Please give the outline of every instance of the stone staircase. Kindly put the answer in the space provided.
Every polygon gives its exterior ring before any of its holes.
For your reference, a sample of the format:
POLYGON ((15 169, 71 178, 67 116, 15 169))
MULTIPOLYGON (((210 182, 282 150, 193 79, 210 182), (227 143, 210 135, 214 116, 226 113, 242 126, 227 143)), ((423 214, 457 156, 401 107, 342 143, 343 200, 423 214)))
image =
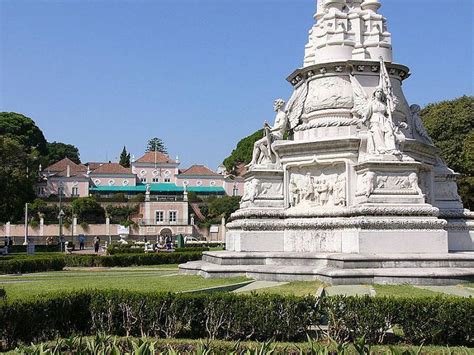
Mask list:
POLYGON ((474 281, 474 253, 470 252, 462 253, 436 254, 400 254, 378 255, 344 254, 334 254, 322 253, 318 254, 296 253, 244 252, 205 252, 202 260, 180 265, 180 272, 187 274, 197 274, 207 277, 225 277, 244 276, 258 280, 273 281, 308 281, 319 280, 329 284, 337 285, 352 284, 401 284, 405 283, 421 285, 450 285, 474 281))

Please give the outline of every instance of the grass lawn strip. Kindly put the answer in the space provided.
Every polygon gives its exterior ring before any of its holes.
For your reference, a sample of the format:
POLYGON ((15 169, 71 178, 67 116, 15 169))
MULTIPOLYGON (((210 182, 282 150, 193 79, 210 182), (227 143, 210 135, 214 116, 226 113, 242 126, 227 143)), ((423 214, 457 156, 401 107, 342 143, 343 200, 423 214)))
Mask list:
POLYGON ((75 272, 71 274, 67 271, 59 272, 43 273, 41 277, 29 275, 4 277, 0 280, 0 284, 5 290, 9 299, 16 299, 35 296, 60 291, 68 291, 84 289, 119 289, 135 291, 174 292, 179 292, 235 284, 249 280, 243 277, 220 279, 205 279, 199 276, 189 275, 170 275, 176 273, 176 270, 160 271, 155 270, 147 272, 111 272, 105 271, 92 273, 88 272, 79 273, 75 272), (32 282, 6 283, 3 281, 34 281, 32 282))
POLYGON ((294 282, 290 282, 280 286, 265 288, 244 292, 242 293, 249 293, 253 292, 259 294, 267 294, 290 295, 302 296, 311 295, 315 295, 318 289, 322 284, 321 282, 317 281, 308 281, 310 282, 302 281, 296 281, 294 282))
POLYGON ((455 297, 440 292, 436 292, 431 290, 420 288, 410 285, 373 285, 376 292, 377 297, 387 296, 400 297, 431 297, 438 296, 455 297))

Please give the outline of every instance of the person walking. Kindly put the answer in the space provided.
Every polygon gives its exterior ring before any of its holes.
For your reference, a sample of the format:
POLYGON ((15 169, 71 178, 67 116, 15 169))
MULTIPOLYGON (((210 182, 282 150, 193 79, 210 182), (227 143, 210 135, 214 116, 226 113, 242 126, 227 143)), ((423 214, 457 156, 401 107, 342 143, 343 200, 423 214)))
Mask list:
POLYGON ((95 253, 98 253, 99 251, 100 243, 100 239, 97 235, 94 239, 94 249, 95 253))
POLYGON ((85 236, 82 234, 80 234, 79 237, 79 250, 84 250, 85 244, 85 236))

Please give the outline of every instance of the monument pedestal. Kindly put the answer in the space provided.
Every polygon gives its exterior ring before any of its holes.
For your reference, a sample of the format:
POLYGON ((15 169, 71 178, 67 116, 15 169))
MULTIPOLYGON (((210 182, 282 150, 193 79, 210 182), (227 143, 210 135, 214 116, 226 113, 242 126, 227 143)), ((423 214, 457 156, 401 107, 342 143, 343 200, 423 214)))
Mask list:
POLYGON ((287 79, 295 89, 287 104, 281 99, 275 101, 275 124, 264 124, 265 135, 255 143, 240 209, 232 215, 227 226, 226 253, 205 253, 202 261, 180 265, 181 272, 213 277, 242 275, 262 280, 290 281, 316 279, 333 284, 362 283, 452 284, 474 280, 474 214, 463 209, 455 181, 456 174, 446 166, 423 125, 419 105, 409 105, 402 91, 402 82, 410 75, 409 68, 392 62, 391 34, 387 30, 386 18, 377 13, 380 3, 340 0, 320 2, 305 51, 304 67, 294 71, 287 79))

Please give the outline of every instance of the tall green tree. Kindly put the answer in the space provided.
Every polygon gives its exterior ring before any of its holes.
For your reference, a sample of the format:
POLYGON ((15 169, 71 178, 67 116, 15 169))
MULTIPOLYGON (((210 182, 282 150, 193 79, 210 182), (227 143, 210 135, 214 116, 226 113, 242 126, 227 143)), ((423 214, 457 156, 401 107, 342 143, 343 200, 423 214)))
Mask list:
POLYGON ((232 152, 230 156, 225 159, 223 163, 227 171, 232 174, 236 174, 236 170, 238 166, 242 164, 247 164, 251 162, 254 144, 255 142, 263 137, 263 130, 259 130, 239 141, 236 147, 232 152))
POLYGON ((67 157, 68 158, 77 164, 81 164, 80 156, 78 148, 73 145, 59 142, 55 142, 49 143, 48 141, 47 145, 47 149, 48 153, 46 157, 44 164, 43 162, 44 167, 45 167, 67 157))
POLYGON ((125 146, 124 146, 122 151, 120 155, 120 159, 119 164, 124 167, 128 169, 131 165, 131 157, 130 153, 128 153, 125 146))
POLYGON ((12 138, 14 139, 27 150, 27 154, 36 151, 38 156, 46 156, 48 153, 47 142, 42 132, 32 119, 18 113, 12 112, 0 112, 0 136, 12 138))
POLYGON ((35 178, 34 174, 28 173, 29 164, 37 158, 33 153, 28 153, 28 148, 15 139, 9 136, 0 136, 0 222, 18 222, 23 216, 25 203, 34 200, 33 182, 35 178))
POLYGON ((427 105, 420 113, 425 126, 435 144, 441 150, 441 155, 449 167, 453 169, 461 175, 458 180, 459 192, 466 207, 474 210, 474 97, 470 96, 464 96, 456 99, 427 105))
POLYGON ((146 150, 148 152, 155 152, 155 151, 167 154, 167 150, 165 146, 163 141, 160 138, 156 137, 151 139, 148 142, 146 150))

